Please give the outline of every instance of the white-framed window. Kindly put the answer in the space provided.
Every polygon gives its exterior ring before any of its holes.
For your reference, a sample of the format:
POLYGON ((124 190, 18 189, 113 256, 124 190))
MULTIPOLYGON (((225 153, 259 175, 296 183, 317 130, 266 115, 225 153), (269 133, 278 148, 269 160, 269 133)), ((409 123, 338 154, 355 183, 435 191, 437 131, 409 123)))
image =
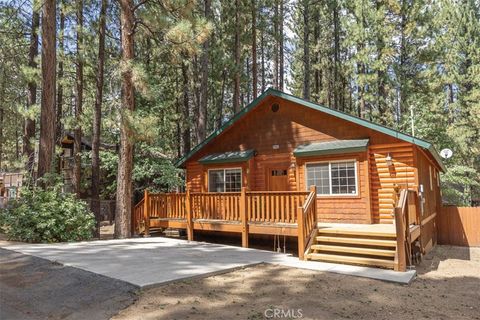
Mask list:
POLYGON ((242 172, 241 168, 228 168, 224 169, 208 169, 208 188, 209 192, 240 192, 242 187, 242 172))
POLYGON ((354 160, 347 160, 343 161, 335 161, 312 163, 306 163, 306 185, 307 189, 312 185, 317 186, 317 195, 358 195, 357 170, 357 162, 354 160))

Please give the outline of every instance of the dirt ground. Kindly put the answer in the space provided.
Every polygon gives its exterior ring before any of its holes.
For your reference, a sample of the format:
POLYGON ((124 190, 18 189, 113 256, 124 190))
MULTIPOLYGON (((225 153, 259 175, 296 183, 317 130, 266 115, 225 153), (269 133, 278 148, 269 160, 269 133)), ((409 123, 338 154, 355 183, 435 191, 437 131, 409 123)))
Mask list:
POLYGON ((137 287, 123 282, 78 269, 35 257, 0 248, 0 320, 37 320, 44 319, 93 320, 108 319, 119 311, 132 304, 136 297, 137 287))
POLYGON ((204 279, 180 282, 143 291, 135 303, 118 314, 113 319, 297 319, 471 319, 480 319, 480 248, 467 248, 443 246, 437 246, 423 261, 418 268, 418 278, 409 286, 356 277, 266 265, 262 265, 204 279))

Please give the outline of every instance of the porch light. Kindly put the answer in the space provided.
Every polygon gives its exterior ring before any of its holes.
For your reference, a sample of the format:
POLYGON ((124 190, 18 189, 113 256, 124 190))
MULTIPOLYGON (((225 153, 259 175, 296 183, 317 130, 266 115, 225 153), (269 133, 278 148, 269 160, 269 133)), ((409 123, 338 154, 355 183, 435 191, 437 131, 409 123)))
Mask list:
POLYGON ((385 158, 387 165, 388 166, 392 166, 393 162, 392 163, 392 158, 389 152, 386 158, 385 158))

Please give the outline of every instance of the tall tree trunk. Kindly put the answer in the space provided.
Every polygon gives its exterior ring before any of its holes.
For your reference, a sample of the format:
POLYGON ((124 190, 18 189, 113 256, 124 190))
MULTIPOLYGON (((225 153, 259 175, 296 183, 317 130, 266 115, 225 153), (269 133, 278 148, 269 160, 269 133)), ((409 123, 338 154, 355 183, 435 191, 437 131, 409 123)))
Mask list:
POLYGON ((63 85, 62 81, 64 73, 64 61, 63 63, 64 55, 64 43, 65 21, 65 14, 64 1, 61 1, 60 12, 60 22, 59 41, 59 46, 60 56, 58 60, 58 77, 57 90, 57 94, 56 125, 56 142, 58 146, 61 146, 62 134, 62 125, 63 101, 63 85))
MULTIPOLYGON (((181 158, 182 154, 182 143, 181 121, 176 121, 176 130, 177 154, 177 158, 181 158)), ((178 95, 177 94, 175 98, 176 113, 178 116, 181 112, 181 105, 180 100, 178 95)), ((175 84, 175 92, 179 92, 179 80, 178 82, 179 77, 177 72, 176 71, 175 84)))
POLYGON ((125 67, 121 74, 122 82, 122 106, 120 116, 120 144, 117 180, 115 227, 115 238, 128 238, 131 234, 131 229, 132 189, 133 154, 134 143, 133 140, 133 133, 129 119, 135 108, 135 89, 132 77, 132 65, 134 58, 134 14, 133 10, 134 4, 132 0, 119 0, 121 15, 120 13, 121 31, 122 61, 125 67))
POLYGON ((252 85, 253 99, 257 99, 257 83, 258 79, 257 70, 257 38, 256 13, 257 8, 256 7, 256 2, 257 1, 253 0, 251 1, 252 11, 252 27, 251 25, 252 31, 252 85))
MULTIPOLYGON (((201 58, 201 71, 202 75, 200 87, 200 97, 198 117, 197 126, 197 144, 201 143, 206 137, 207 108, 208 104, 208 86, 209 70, 208 71, 209 64, 209 51, 210 41, 208 38, 203 45, 203 52, 201 58)), ((204 0, 205 19, 210 20, 211 18, 211 0, 204 0)))
POLYGON ((7 79, 5 75, 5 70, 3 67, 2 72, 2 76, 0 82, 0 172, 2 168, 3 156, 3 144, 6 139, 5 140, 4 133, 4 122, 5 118, 4 105, 6 87, 6 83, 7 79))
POLYGON ((99 155, 101 130, 101 113, 103 96, 104 76, 105 52, 106 13, 108 2, 108 0, 102 0, 99 18, 99 33, 98 54, 97 69, 96 92, 93 116, 92 156, 92 163, 91 200, 91 209, 95 216, 97 224, 96 225, 96 236, 100 237, 100 224, 99 226, 100 218, 100 159, 99 155))
MULTIPOLYGON (((27 160, 26 165, 26 169, 29 173, 33 173, 34 167, 35 149, 33 144, 32 144, 35 137, 35 127, 36 129, 35 119, 29 115, 25 120, 23 142, 23 154, 27 160)), ((33 69, 37 68, 36 58, 38 54, 38 50, 39 40, 38 31, 40 20, 40 15, 36 6, 35 0, 32 4, 32 18, 31 33, 28 63, 29 67, 33 69)), ((36 104, 37 98, 37 83, 33 80, 28 82, 28 91, 27 106, 29 109, 36 104)))
POLYGON ((82 143, 81 145, 82 136, 81 119, 83 110, 83 34, 83 0, 76 0, 77 31, 76 48, 77 52, 76 71, 76 83, 75 115, 76 127, 74 131, 74 157, 73 180, 73 187, 76 194, 80 197, 81 187, 81 161, 82 143))
MULTIPOLYGON (((319 66, 320 60, 320 53, 316 49, 313 55, 312 61, 314 64, 314 99, 318 102, 320 102, 321 82, 321 70, 319 66)), ((314 14, 313 20, 314 24, 314 29, 313 33, 314 41, 314 45, 317 49, 319 45, 320 31, 319 10, 317 9, 314 14)))
POLYGON ((186 154, 190 152, 191 148, 191 142, 190 119, 190 108, 189 99, 190 101, 189 94, 189 80, 188 67, 185 62, 182 62, 181 69, 182 69, 183 85, 183 134, 182 132, 183 138, 183 153, 186 154))
POLYGON ((309 0, 303 0, 303 18, 304 22, 303 29, 303 58, 304 72, 303 95, 303 99, 310 99, 310 72, 311 74, 310 62, 309 31, 310 33, 309 26, 309 0))
POLYGON ((260 38, 261 36, 260 42, 261 42, 260 46, 261 54, 261 73, 262 81, 261 88, 262 94, 266 89, 266 82, 265 63, 265 54, 264 50, 265 46, 264 37, 264 33, 263 28, 260 33, 260 38))
POLYGON ((278 4, 278 0, 273 1, 274 9, 274 22, 273 20, 274 28, 274 47, 273 60, 274 58, 273 65, 274 70, 273 75, 273 87, 278 90, 279 84, 279 73, 278 75, 279 67, 279 48, 278 41, 279 43, 278 31, 279 19, 278 4))
POLYGON ((216 127, 217 131, 222 125, 223 117, 223 107, 225 92, 226 82, 227 78, 226 69, 223 69, 222 74, 222 82, 221 93, 219 101, 217 103, 217 120, 216 127))
POLYGON ((233 105, 233 109, 234 113, 238 113, 240 110, 240 77, 241 65, 240 38, 241 26, 239 13, 240 9, 240 0, 235 0, 235 27, 234 54, 235 64, 234 79, 233 105))
POLYGON ((383 68, 384 62, 384 53, 385 43, 382 30, 381 25, 384 21, 383 17, 384 13, 383 0, 376 0, 376 13, 377 17, 382 17, 382 20, 378 21, 377 22, 376 46, 377 56, 377 108, 380 115, 380 119, 379 119, 382 124, 387 124, 387 110, 386 103, 387 99, 386 82, 386 73, 383 68))
POLYGON ((284 28, 283 23, 284 25, 284 0, 280 0, 280 5, 279 26, 279 41, 278 39, 279 45, 279 90, 283 91, 284 89, 284 31, 283 33, 284 28))
POLYGON ((340 53, 339 55, 340 45, 339 29, 340 27, 339 14, 339 10, 337 0, 334 0, 333 15, 334 50, 334 82, 333 87, 334 93, 333 91, 334 97, 334 109, 340 109, 340 96, 339 92, 340 90, 339 67, 340 53))
POLYGON ((406 91, 406 83, 407 79, 406 77, 406 73, 407 47, 406 49, 407 41, 406 36, 407 20, 407 6, 409 6, 407 1, 403 0, 401 4, 400 19, 400 33, 400 50, 399 81, 399 99, 397 111, 397 124, 400 124, 403 114, 405 114, 407 110, 406 91))
POLYGON ((42 177, 47 173, 52 172, 53 166, 55 139, 55 130, 56 122, 55 116, 56 98, 55 94, 56 88, 56 0, 45 0, 43 4, 42 19, 42 57, 41 61, 42 77, 42 88, 41 103, 40 126, 39 154, 38 171, 38 177, 42 177))

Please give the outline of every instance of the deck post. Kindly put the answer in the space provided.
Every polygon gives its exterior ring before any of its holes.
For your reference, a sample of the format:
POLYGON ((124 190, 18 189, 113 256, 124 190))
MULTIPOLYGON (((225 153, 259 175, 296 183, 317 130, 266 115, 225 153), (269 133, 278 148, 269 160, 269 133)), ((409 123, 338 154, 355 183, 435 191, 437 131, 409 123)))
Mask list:
POLYGON ((317 209, 317 203, 316 199, 317 195, 317 189, 316 185, 311 185, 310 188, 310 192, 314 192, 312 193, 315 195, 314 206, 314 220, 315 228, 317 228, 318 227, 317 222, 318 224, 317 209))
POLYGON ((300 206, 297 209, 297 221, 298 241, 298 255, 300 260, 304 260, 305 243, 304 230, 303 208, 304 207, 300 206))
POLYGON ((242 228, 242 247, 248 248, 249 244, 248 233, 249 233, 248 228, 248 221, 247 206, 246 187, 242 187, 241 191, 240 200, 239 207, 240 205, 240 212, 242 228))
POLYGON ((187 188, 186 192, 185 205, 186 214, 187 226, 187 235, 188 241, 193 241, 194 237, 193 236, 193 213, 192 211, 190 190, 187 188))
POLYGON ((147 189, 145 189, 144 192, 144 218, 145 226, 144 233, 144 237, 149 237, 150 235, 149 229, 150 227, 150 218, 149 216, 150 212, 149 194, 147 189))
POLYGON ((397 245, 394 264, 394 270, 403 272, 406 271, 406 266, 405 237, 405 227, 403 222, 402 211, 402 207, 395 207, 395 222, 397 241, 397 245))

